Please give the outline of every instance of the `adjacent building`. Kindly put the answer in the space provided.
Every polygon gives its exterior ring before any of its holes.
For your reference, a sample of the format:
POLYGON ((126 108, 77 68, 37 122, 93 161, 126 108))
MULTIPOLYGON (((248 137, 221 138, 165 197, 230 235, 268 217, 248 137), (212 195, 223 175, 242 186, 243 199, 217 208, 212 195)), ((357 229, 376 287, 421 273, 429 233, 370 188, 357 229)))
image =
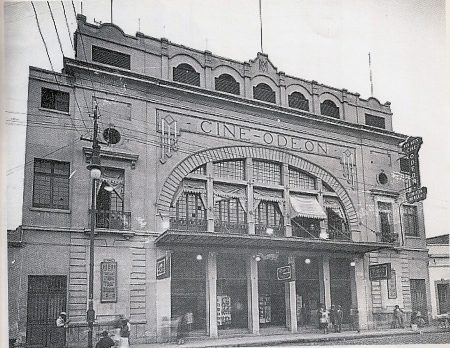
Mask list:
POLYGON ((265 54, 258 53, 254 60, 240 62, 137 33, 132 37, 113 24, 91 25, 80 15, 75 36, 75 59, 64 57, 64 69, 58 73, 30 66, 23 210, 23 223, 19 231, 11 234, 9 250, 10 335, 35 347, 52 346, 54 322, 60 310, 66 311, 70 320, 67 341, 74 346, 86 340, 90 214, 95 214, 95 252, 94 305, 96 313, 96 330, 100 330, 119 315, 130 317, 133 343, 164 341, 169 320, 185 313, 193 313, 193 331, 213 337, 227 333, 227 327, 257 334, 272 326, 295 332, 316 327, 318 306, 342 305, 346 322, 351 308, 358 308, 361 329, 389 327, 394 306, 399 305, 407 315, 415 309, 430 314, 431 302, 422 203, 406 204, 405 195, 410 183, 408 164, 400 146, 408 137, 393 131, 390 103, 380 103, 376 98, 362 99, 359 94, 294 77, 278 70, 265 54), (92 139, 94 110, 99 113, 102 177, 93 188, 87 166, 92 158, 92 144, 84 139, 92 139), (95 211, 90 211, 92 189, 97 203, 95 211))
POLYGON ((450 313, 450 270, 449 247, 449 235, 447 234, 426 238, 429 254, 429 265, 430 287, 431 302, 432 318, 435 319, 439 315, 450 313))

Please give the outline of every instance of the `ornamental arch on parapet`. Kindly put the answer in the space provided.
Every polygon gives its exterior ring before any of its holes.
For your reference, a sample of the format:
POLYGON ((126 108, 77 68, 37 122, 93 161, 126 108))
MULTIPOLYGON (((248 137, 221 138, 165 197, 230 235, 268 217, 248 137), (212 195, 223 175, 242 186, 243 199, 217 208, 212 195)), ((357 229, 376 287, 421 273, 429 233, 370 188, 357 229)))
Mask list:
POLYGON ((350 231, 358 230, 358 218, 356 210, 352 201, 348 193, 344 187, 336 178, 323 168, 299 156, 276 149, 263 147, 247 146, 229 146, 209 149, 192 154, 179 163, 169 174, 162 187, 157 200, 157 206, 158 214, 169 216, 171 206, 182 182, 192 171, 210 162, 224 161, 228 160, 249 158, 271 162, 276 162, 284 164, 322 180, 323 183, 335 192, 345 211, 350 229, 350 231))

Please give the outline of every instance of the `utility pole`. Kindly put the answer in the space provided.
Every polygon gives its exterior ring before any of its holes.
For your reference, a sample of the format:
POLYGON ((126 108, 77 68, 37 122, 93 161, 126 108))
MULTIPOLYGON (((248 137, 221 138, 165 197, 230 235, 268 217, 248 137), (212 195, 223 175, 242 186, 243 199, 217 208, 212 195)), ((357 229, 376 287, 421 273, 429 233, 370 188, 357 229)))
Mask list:
POLYGON ((100 154, 100 147, 98 139, 98 106, 95 104, 93 119, 93 127, 94 125, 92 144, 92 155, 91 162, 87 167, 90 171, 92 181, 91 194, 91 199, 90 232, 89 237, 90 241, 89 260, 89 273, 88 296, 88 308, 87 312, 88 334, 88 348, 93 348, 93 329, 95 318, 95 312, 93 304, 94 284, 94 260, 95 236, 96 214, 96 182, 101 177, 100 154))

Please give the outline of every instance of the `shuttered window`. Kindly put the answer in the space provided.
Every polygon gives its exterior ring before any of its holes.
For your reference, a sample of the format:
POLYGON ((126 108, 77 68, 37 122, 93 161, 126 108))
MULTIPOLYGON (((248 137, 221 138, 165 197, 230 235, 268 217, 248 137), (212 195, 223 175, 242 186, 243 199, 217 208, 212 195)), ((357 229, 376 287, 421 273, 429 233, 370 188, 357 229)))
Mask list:
POLYGON ((253 88, 253 95, 254 99, 255 99, 272 103, 276 103, 275 91, 272 90, 270 86, 264 83, 261 83, 254 87, 253 88))
POLYGON ((56 209, 69 209, 69 186, 70 164, 66 162, 62 162, 42 159, 35 159, 34 164, 33 200, 33 206, 38 207, 56 209))
POLYGON ((69 112, 69 93, 57 90, 54 90, 46 88, 42 88, 41 93, 41 107, 43 108, 61 111, 64 112, 69 112))
POLYGON ((114 66, 125 69, 130 69, 130 55, 115 51, 92 45, 92 61, 114 66))
POLYGON ((219 91, 233 94, 238 95, 240 94, 240 86, 239 84, 231 75, 227 74, 223 74, 218 77, 215 78, 215 90, 219 91))
POLYGON ((173 68, 173 79, 174 81, 183 83, 196 86, 200 86, 200 74, 196 72, 194 68, 188 64, 183 63, 173 68))
POLYGON ((411 236, 419 236, 417 208, 416 206, 405 206, 407 205, 403 206, 403 223, 405 234, 411 236))
POLYGON ((306 111, 309 111, 309 104, 308 100, 304 97, 304 95, 298 92, 294 92, 288 96, 288 101, 289 107, 290 107, 306 111))
POLYGON ((336 118, 340 118, 339 113, 339 109, 333 101, 329 100, 324 100, 326 101, 322 102, 320 106, 322 116, 323 115, 328 116, 336 118))

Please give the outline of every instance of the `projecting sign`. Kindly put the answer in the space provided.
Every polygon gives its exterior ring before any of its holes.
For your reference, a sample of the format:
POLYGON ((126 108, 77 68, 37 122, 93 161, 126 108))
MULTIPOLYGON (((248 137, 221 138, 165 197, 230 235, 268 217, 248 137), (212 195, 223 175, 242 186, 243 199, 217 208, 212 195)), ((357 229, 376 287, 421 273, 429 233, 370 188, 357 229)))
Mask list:
POLYGON ((369 268, 369 279, 372 281, 385 279, 389 279, 391 276, 391 264, 389 263, 383 263, 385 264, 380 264, 370 265, 369 268))
POLYGON ((294 280, 292 269, 292 265, 285 265, 287 266, 278 267, 277 270, 277 280, 282 281, 290 281, 294 280))
POLYGON ((170 258, 165 256, 158 259, 157 258, 156 265, 156 279, 164 279, 169 277, 170 275, 170 258))
POLYGON ((100 264, 101 272, 101 302, 104 303, 113 302, 117 302, 117 262, 112 259, 110 260, 105 260, 100 264))
POLYGON ((420 137, 411 137, 413 138, 409 138, 402 146, 402 151, 406 154, 408 154, 414 152, 418 152, 423 142, 422 138, 420 137))
POLYGON ((421 201, 426 199, 427 195, 427 188, 425 187, 420 187, 422 188, 413 189, 415 190, 406 193, 406 198, 408 203, 413 203, 421 201))

